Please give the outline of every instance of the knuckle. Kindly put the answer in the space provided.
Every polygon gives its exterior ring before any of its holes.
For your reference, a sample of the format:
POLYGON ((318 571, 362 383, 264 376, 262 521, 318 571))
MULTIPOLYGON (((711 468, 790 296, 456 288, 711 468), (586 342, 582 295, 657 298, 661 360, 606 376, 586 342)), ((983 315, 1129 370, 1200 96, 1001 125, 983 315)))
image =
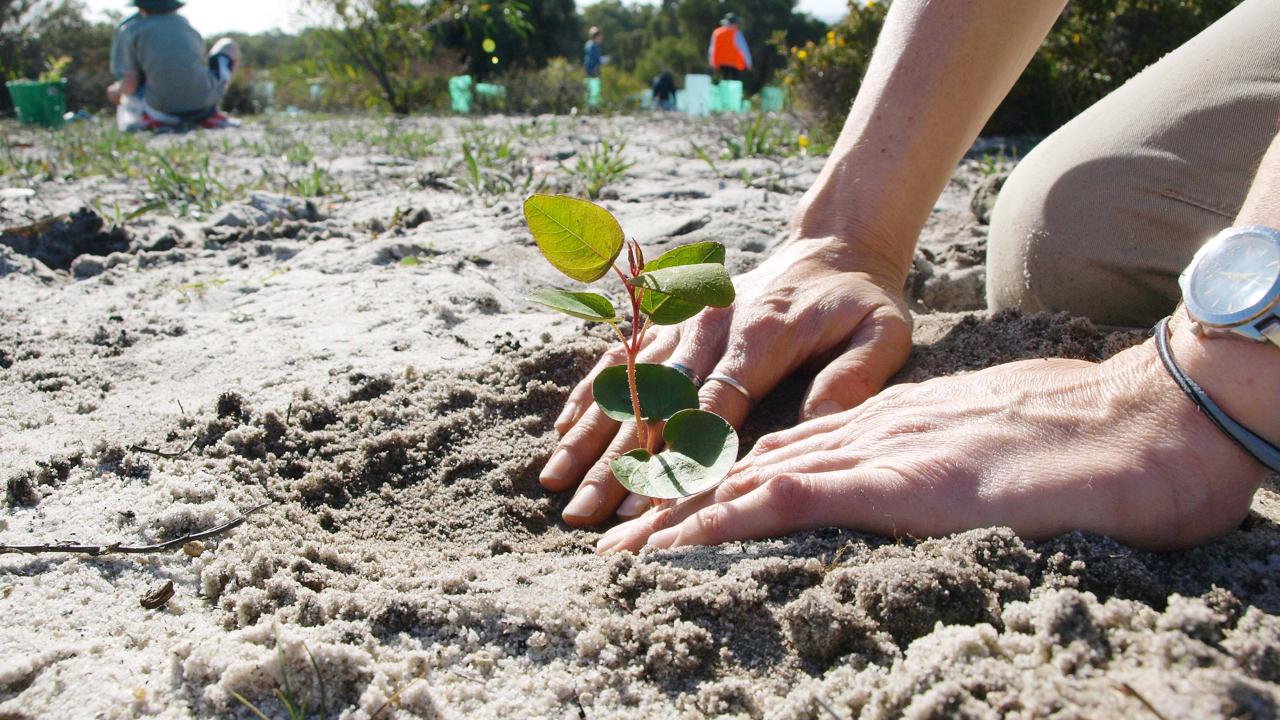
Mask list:
POLYGON ((769 505, 778 514, 784 517, 794 517, 806 511, 812 507, 814 496, 814 485, 812 480, 806 476, 788 473, 775 476, 766 483, 765 488, 768 495, 769 505))
POLYGON ((786 436, 781 432, 776 432, 760 437, 755 444, 750 454, 753 455, 758 455, 778 450, 784 447, 788 444, 786 436))
POLYGON ((699 535, 705 539, 714 539, 728 536, 732 529, 732 518, 729 510, 726 505, 716 504, 703 509, 695 515, 696 529, 699 535))
POLYGON ((738 498, 753 490, 760 485, 760 475, 758 470, 752 469, 746 469, 726 479, 716 492, 716 501, 723 502, 733 500, 738 498))

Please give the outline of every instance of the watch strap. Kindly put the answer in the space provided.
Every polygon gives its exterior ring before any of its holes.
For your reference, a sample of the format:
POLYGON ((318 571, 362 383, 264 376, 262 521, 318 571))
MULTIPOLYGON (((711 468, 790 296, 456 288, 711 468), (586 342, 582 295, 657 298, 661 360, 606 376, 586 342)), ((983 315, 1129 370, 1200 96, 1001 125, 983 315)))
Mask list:
POLYGON ((1258 328, 1263 337, 1269 340, 1278 347, 1280 347, 1280 314, 1269 319, 1270 320, 1258 328))
POLYGON ((1165 317, 1155 326, 1155 337, 1158 353, 1165 368, 1185 394, 1195 402, 1199 410, 1205 413, 1216 426, 1246 452, 1273 472, 1280 473, 1280 450, 1233 419, 1214 402, 1176 363, 1169 342, 1169 317, 1165 317))

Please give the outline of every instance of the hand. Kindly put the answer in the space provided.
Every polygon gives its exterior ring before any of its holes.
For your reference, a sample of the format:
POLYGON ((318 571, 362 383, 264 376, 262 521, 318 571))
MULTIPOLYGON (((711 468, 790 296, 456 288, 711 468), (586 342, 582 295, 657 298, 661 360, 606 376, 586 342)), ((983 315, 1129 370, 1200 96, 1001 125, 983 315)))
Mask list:
POLYGON ((599 541, 599 551, 709 544, 775 536, 826 526, 839 526, 890 536, 937 536, 978 527, 1007 525, 1028 539, 1041 539, 1074 529, 1104 534, 1136 546, 1159 550, 1195 545, 1231 531, 1243 518, 1266 471, 1215 428, 1173 384, 1148 341, 1100 365, 1080 361, 1039 360, 1014 363, 967 375, 890 388, 860 407, 762 438, 718 489, 616 527, 599 541))
MULTIPOLYGON (((790 373, 806 363, 834 358, 813 382, 804 403, 805 417, 829 414, 855 406, 879 390, 904 361, 910 350, 910 317, 901 298, 902 276, 881 269, 872 259, 854 256, 845 241, 828 238, 790 241, 757 268, 734 279, 738 298, 730 309, 709 309, 682 325, 651 329, 639 360, 652 363, 679 362, 704 378, 713 372, 726 374, 742 382, 756 400, 763 397, 790 373)), ((622 427, 602 414, 593 404, 591 382, 600 369, 625 362, 620 349, 606 354, 589 375, 572 391, 555 427, 564 437, 539 478, 548 491, 564 491, 582 482, 563 515, 567 523, 580 526, 600 523, 610 517, 627 495, 607 464, 617 455, 637 447, 634 423, 622 427)), ((725 383, 711 382, 701 388, 701 404, 738 427, 751 409, 749 400, 725 383)), ((646 499, 634 495, 618 512, 633 518, 647 507, 646 499)))

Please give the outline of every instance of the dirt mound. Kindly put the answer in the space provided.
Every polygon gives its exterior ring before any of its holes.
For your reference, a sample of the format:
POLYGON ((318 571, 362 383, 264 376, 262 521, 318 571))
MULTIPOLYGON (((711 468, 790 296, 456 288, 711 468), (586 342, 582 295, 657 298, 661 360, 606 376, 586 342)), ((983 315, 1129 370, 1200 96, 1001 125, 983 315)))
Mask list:
POLYGON ((50 218, 28 226, 5 229, 0 235, 0 243, 21 254, 38 260, 51 269, 70 270, 73 260, 82 255, 106 256, 116 252, 123 252, 129 248, 131 238, 124 229, 114 225, 108 228, 102 217, 89 207, 83 207, 73 213, 50 218))

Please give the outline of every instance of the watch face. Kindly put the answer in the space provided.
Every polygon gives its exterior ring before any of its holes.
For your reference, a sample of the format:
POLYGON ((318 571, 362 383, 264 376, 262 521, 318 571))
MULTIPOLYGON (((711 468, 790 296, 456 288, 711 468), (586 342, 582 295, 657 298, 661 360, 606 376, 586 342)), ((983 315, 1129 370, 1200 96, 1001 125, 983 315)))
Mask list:
POLYGON ((1250 310, 1268 298, 1280 277, 1280 244, 1265 234, 1257 233, 1240 233, 1223 238, 1215 247, 1207 248, 1190 279, 1189 296, 1200 312, 1219 316, 1234 315, 1250 310))

